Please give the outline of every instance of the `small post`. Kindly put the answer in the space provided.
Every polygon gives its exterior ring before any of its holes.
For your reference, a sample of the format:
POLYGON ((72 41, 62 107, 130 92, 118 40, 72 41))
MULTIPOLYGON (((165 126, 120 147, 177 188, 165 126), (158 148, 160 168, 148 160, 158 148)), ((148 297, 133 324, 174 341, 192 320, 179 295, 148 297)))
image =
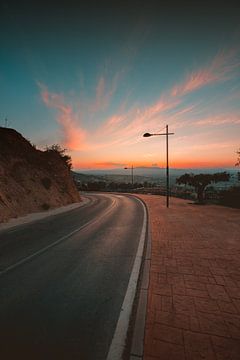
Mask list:
POLYGON ((166 196, 167 194, 166 199, 166 205, 168 209, 169 205, 169 162, 168 157, 169 159, 168 152, 168 134, 169 136, 168 129, 168 125, 166 125, 166 196))
POLYGON ((133 164, 131 168, 132 182, 132 190, 134 186, 133 170, 133 164))

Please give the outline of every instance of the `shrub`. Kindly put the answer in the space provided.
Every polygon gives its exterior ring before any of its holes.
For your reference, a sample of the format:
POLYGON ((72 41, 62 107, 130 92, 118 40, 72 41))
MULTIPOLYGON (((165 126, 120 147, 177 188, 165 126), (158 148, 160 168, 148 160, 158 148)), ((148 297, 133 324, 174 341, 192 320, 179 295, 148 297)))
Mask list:
POLYGON ((69 170, 72 168, 72 161, 71 156, 67 155, 66 153, 67 149, 62 148, 59 144, 54 144, 50 146, 48 146, 46 147, 46 151, 50 153, 56 153, 60 156, 63 161, 67 166, 69 170))

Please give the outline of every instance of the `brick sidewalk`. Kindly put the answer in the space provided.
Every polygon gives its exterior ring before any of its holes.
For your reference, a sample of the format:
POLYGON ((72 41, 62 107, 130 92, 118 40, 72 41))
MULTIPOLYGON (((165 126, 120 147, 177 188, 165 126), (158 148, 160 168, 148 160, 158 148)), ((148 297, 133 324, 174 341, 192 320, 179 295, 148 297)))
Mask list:
POLYGON ((211 205, 201 206, 190 204, 189 201, 173 198, 170 202, 170 208, 166 210, 164 197, 149 195, 141 195, 149 210, 152 236, 152 253, 146 326, 145 333, 144 360, 204 360, 240 360, 240 210, 211 205))

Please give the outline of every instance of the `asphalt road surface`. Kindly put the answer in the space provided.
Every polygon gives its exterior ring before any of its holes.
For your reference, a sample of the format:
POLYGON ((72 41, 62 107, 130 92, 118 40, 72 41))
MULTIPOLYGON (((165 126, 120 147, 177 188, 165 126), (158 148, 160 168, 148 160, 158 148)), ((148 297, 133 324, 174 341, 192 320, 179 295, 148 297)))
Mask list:
POLYGON ((135 257, 142 228, 143 218, 143 206, 138 200, 130 196, 113 194, 94 194, 86 196, 92 200, 84 206, 58 215, 0 232, 0 359, 39 359, 98 360, 106 358, 124 298, 135 257))

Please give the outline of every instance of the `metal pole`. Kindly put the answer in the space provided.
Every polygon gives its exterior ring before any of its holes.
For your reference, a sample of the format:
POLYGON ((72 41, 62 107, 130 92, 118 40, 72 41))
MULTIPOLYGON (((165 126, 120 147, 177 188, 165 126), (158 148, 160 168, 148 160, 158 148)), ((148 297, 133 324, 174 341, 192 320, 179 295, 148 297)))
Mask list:
POLYGON ((168 209, 169 206, 169 171, 168 154, 168 125, 166 125, 166 205, 168 209))
POLYGON ((131 169, 132 171, 132 189, 134 187, 133 183, 134 185, 133 172, 133 164, 131 169))

